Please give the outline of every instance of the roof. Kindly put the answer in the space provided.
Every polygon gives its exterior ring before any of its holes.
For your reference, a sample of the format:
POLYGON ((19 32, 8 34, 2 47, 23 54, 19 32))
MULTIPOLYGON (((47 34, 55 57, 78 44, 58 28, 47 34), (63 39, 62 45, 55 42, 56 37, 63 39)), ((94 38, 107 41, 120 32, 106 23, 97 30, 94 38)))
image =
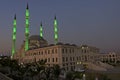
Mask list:
POLYGON ((46 40, 38 35, 33 35, 29 37, 29 40, 39 40, 46 41, 46 40))

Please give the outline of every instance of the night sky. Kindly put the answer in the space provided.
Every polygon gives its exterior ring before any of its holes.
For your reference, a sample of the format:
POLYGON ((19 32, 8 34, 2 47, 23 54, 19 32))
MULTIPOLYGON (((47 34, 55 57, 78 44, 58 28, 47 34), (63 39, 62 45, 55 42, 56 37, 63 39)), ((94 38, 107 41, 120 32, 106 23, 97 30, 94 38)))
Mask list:
POLYGON ((23 40, 25 40, 24 32, 25 26, 25 11, 27 3, 29 4, 30 18, 30 35, 38 34, 39 36, 39 27, 41 22, 43 23, 44 37, 50 44, 54 43, 53 34, 53 24, 54 16, 56 15, 58 21, 59 33, 59 41, 64 43, 68 43, 75 44, 79 46, 83 44, 85 44, 99 48, 101 52, 106 52, 113 51, 120 52, 120 0, 0 0, 0 48, 0 52, 4 51, 11 50, 12 42, 12 31, 14 15, 15 13, 17 17, 17 39, 16 43, 17 49, 19 49, 21 44, 22 44, 23 40))

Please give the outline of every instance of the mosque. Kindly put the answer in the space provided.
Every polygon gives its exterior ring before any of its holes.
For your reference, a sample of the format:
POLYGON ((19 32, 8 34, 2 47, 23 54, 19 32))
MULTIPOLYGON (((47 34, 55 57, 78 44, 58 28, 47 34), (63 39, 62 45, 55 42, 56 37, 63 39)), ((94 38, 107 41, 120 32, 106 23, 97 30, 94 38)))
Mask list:
MULTIPOLYGON (((65 69, 66 71, 71 70, 79 70, 79 66, 80 68, 81 64, 85 64, 87 68, 91 69, 104 70, 102 71, 106 70, 106 68, 95 65, 96 63, 97 65, 101 58, 101 55, 98 48, 86 45, 76 46, 78 45, 72 44, 66 44, 59 42, 58 41, 58 29, 56 16, 54 19, 54 28, 53 26, 54 32, 54 39, 55 43, 54 44, 50 44, 43 38, 43 34, 42 23, 40 26, 40 34, 38 35, 33 35, 29 36, 29 9, 27 4, 26 13, 26 19, 25 36, 25 40, 21 46, 21 48, 17 51, 15 51, 16 32, 16 17, 15 15, 13 26, 13 38, 12 53, 12 57, 10 57, 16 59, 21 63, 29 63, 41 60, 46 60, 46 64, 49 66, 54 66, 52 65, 58 64, 60 67, 65 69)), ((110 65, 109 69, 111 67, 110 65)), ((100 66, 100 63, 99 64, 100 66)))

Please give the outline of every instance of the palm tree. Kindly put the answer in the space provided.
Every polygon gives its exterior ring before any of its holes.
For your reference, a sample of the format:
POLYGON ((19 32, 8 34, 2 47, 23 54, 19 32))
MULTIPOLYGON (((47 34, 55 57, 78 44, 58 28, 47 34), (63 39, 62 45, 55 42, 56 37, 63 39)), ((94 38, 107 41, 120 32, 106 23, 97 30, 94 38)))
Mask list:
POLYGON ((66 76, 66 80, 73 80, 73 72, 67 72, 66 76))
POLYGON ((59 77, 61 70, 59 65, 53 65, 53 72, 55 79, 56 80, 60 79, 59 78, 59 77))

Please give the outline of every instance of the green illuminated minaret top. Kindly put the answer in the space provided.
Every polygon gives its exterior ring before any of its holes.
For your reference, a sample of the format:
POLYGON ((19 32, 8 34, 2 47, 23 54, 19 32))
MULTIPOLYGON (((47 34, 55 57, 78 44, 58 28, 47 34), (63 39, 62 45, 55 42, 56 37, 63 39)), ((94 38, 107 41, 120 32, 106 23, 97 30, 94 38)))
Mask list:
POLYGON ((13 25, 13 29, 12 32, 13 30, 12 37, 12 59, 14 55, 16 51, 15 52, 15 48, 16 36, 16 14, 14 17, 13 25))
POLYGON ((56 17, 55 15, 54 22, 54 36, 55 44, 59 43, 58 42, 58 26, 56 17))
POLYGON ((26 52, 29 48, 29 10, 28 5, 27 3, 26 12, 26 20, 25 24, 26 22, 25 33, 25 50, 26 52))
POLYGON ((42 22, 40 25, 40 37, 43 38, 43 31, 42 22))

